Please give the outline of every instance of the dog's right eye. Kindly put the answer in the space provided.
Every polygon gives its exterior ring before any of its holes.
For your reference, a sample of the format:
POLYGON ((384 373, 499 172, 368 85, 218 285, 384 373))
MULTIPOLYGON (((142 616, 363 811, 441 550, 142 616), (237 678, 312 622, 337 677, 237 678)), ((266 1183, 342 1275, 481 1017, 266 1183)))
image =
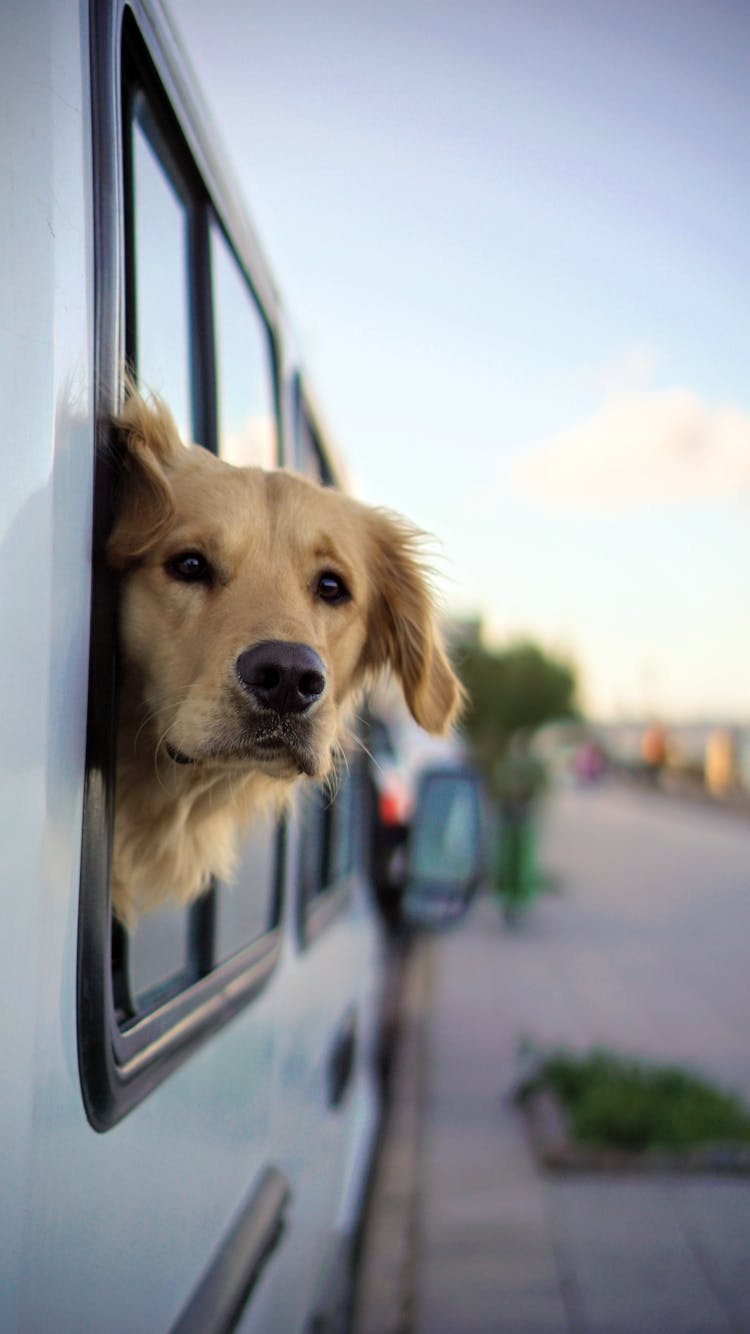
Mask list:
POLYGON ((210 583, 212 576, 212 571, 208 561, 199 551, 187 551, 170 558, 165 565, 166 572, 174 578, 184 582, 197 582, 210 583))

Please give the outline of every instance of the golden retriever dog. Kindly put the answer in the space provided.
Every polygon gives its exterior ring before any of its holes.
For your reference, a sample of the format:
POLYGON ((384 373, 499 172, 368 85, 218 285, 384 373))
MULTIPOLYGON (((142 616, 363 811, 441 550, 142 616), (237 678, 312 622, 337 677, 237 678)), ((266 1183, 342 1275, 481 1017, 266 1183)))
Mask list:
POLYGON ((168 408, 133 391, 115 425, 123 449, 107 561, 119 575, 120 688, 112 890, 113 911, 126 926, 167 900, 183 905, 206 889, 211 877, 231 874, 236 833, 256 810, 284 799, 300 775, 316 781, 331 773, 342 739, 348 707, 367 680, 386 668, 396 674, 413 717, 429 732, 445 733, 457 712, 462 693, 439 640, 429 583, 418 555, 418 534, 406 521, 288 472, 230 466, 198 445, 183 446, 168 408))

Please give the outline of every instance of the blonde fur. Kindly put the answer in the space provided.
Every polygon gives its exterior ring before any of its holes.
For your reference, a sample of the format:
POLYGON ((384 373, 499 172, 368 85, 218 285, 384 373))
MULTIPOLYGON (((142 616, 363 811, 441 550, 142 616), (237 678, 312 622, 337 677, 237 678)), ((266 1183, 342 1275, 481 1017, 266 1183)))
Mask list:
POLYGON ((258 808, 283 805, 300 773, 319 780, 330 773, 352 699, 368 678, 390 668, 399 679, 412 716, 431 733, 449 729, 463 696, 438 637, 428 578, 419 558, 419 535, 406 521, 288 472, 229 466, 198 446, 183 447, 166 406, 132 392, 115 426, 122 449, 114 526, 107 547, 108 563, 121 575, 119 622, 121 667, 112 894, 114 912, 126 925, 168 900, 182 905, 204 891, 212 875, 230 874, 237 831, 258 808), (240 682, 235 669, 239 654, 266 640, 311 646, 325 665, 326 690, 305 713, 277 725, 278 745, 273 753, 257 743, 264 715, 240 682), (171 561, 185 552, 198 552, 209 562, 210 581, 187 582, 175 576, 171 561), (334 605, 318 597, 317 580, 328 570, 343 580, 350 596, 334 605))

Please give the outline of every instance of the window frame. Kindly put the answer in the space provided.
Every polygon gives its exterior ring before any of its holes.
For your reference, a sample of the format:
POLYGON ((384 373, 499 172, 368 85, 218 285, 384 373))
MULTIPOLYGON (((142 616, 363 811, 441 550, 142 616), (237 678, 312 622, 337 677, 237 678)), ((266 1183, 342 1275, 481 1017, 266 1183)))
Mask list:
MULTIPOLYGON (((359 827, 354 818, 356 807, 353 801, 348 814, 353 851, 350 865, 344 874, 328 880, 309 900, 299 894, 297 904, 297 929, 299 945, 303 949, 309 948, 351 903, 357 872, 358 859, 356 852, 358 845, 359 827)), ((325 820, 323 845, 324 851, 322 860, 325 867, 330 861, 331 836, 335 818, 335 799, 328 809, 316 811, 318 818, 325 820)), ((355 784, 355 800, 361 800, 359 779, 358 775, 351 779, 355 784)))
POLYGON ((220 228, 246 280, 267 329, 279 454, 283 447, 280 328, 273 286, 251 236, 234 237, 228 221, 235 215, 242 233, 242 217, 232 197, 224 198, 222 178, 202 140, 193 91, 180 83, 166 56, 164 40, 140 0, 90 0, 94 338, 97 431, 94 465, 93 553, 88 721, 79 914, 77 999, 79 1068, 84 1105, 91 1125, 99 1132, 108 1131, 188 1058, 191 1053, 257 996, 272 976, 281 953, 283 884, 286 877, 286 828, 278 827, 275 880, 270 889, 271 929, 213 967, 213 894, 204 897, 193 910, 198 939, 208 938, 210 947, 192 946, 193 981, 141 1016, 121 1020, 129 998, 112 969, 123 949, 124 933, 112 925, 109 888, 113 821, 116 720, 116 583, 102 555, 113 516, 114 467, 107 440, 125 350, 134 347, 134 330, 125 326, 134 316, 133 266, 125 261, 133 242, 128 198, 131 139, 127 117, 136 85, 143 91, 161 137, 158 155, 190 185, 188 290, 191 411, 197 435, 207 447, 216 450, 216 383, 209 245, 212 220, 220 228))
MULTIPOLYGON (((363 784, 360 757, 349 753, 347 757, 348 781, 354 786, 348 812, 350 846, 350 864, 344 874, 328 880, 309 898, 298 892, 296 906, 298 944, 302 950, 309 948, 346 909, 351 902, 355 883, 362 860, 361 837, 361 822, 355 818, 358 810, 364 810, 363 784)), ((296 372, 293 387, 294 437, 295 465, 304 475, 310 476, 308 465, 311 460, 316 464, 315 479, 325 486, 336 486, 337 477, 330 459, 330 451, 325 447, 317 413, 313 409, 308 391, 301 374, 296 372), (303 446, 302 430, 306 432, 307 440, 303 446)), ((339 797, 334 793, 326 806, 317 806, 314 817, 324 822, 321 853, 320 880, 324 880, 331 861, 331 844, 336 835, 336 803, 339 797)), ((301 881, 300 860, 304 845, 300 836, 296 851, 297 884, 301 881)), ((302 813, 298 811, 299 831, 302 835, 302 813)))
MULTIPOLYGON (((352 857, 352 864, 343 876, 323 882, 326 868, 330 861, 330 852, 335 815, 335 797, 327 807, 316 805, 313 816, 323 823, 319 872, 320 888, 310 897, 297 892, 297 934, 299 947, 306 950, 324 933, 326 929, 344 910, 351 901, 355 876, 356 857, 352 857)), ((304 847, 302 813, 298 812, 300 838, 297 845, 297 883, 301 883, 300 858, 304 847)), ((353 848, 357 838, 357 831, 353 818, 353 806, 348 815, 351 823, 350 833, 353 848)))
POLYGON ((294 377, 293 393, 294 399, 294 425, 295 467, 305 475, 309 475, 306 467, 307 459, 304 454, 302 443, 302 429, 306 431, 311 449, 311 454, 317 466, 316 480, 325 486, 335 486, 338 480, 329 457, 329 453, 324 447, 316 413, 311 404, 309 392, 300 373, 296 373, 294 377))

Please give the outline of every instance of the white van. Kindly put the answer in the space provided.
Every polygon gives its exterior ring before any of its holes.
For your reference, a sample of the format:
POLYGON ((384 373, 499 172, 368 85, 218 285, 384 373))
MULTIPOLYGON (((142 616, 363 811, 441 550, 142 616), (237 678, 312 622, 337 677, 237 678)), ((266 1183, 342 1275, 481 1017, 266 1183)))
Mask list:
MULTIPOLYGON (((112 920, 109 891, 116 703, 115 588, 100 556, 111 519, 113 478, 107 424, 118 400, 123 363, 167 399, 183 432, 234 462, 290 466, 328 483, 340 480, 301 375, 275 288, 227 172, 165 13, 151 0, 13 0, 0 6, 0 773, 2 928, 0 932, 0 1330, 45 1334, 244 1330, 270 1334, 338 1328, 345 1323, 350 1254, 378 1126, 380 1099, 375 1064, 385 954, 370 883, 373 830, 369 777, 355 753, 334 801, 313 792, 283 824, 257 827, 244 847, 234 885, 218 883, 192 907, 155 912, 129 934, 112 920)), ((431 924, 456 918, 446 867, 465 890, 476 878, 478 837, 449 814, 471 804, 460 772, 426 785, 418 803, 428 833, 416 847, 411 922, 431 924), (435 845, 447 830, 453 843, 444 855, 435 845)))
POLYGON ((99 556, 110 519, 111 476, 102 438, 124 361, 167 399, 183 432, 237 462, 283 463, 329 482, 338 477, 301 379, 274 285, 215 143, 165 13, 147 0, 14 0, 0 6, 0 291, 0 682, 0 837, 2 850, 0 1176, 0 1330, 65 1333, 229 1329, 288 1332, 322 1325, 335 1309, 376 1134, 379 1103, 373 1069, 383 944, 367 881, 366 782, 355 762, 335 801, 311 799, 285 826, 258 829, 244 850, 237 886, 218 885, 195 906, 145 918, 130 938, 111 921, 108 888, 116 679, 113 588, 99 556))

